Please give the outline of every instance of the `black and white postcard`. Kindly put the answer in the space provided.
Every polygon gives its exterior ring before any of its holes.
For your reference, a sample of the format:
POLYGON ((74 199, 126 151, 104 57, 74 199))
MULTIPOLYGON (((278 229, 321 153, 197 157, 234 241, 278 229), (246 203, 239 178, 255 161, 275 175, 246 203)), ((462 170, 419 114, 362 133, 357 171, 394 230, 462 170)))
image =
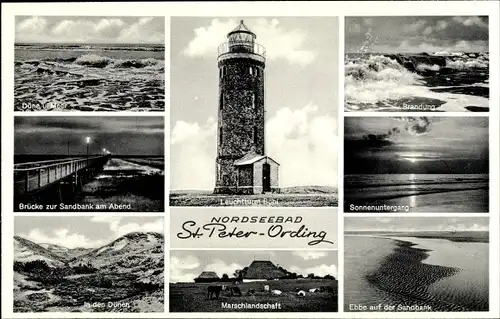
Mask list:
POLYGON ((338 31, 337 17, 320 18, 314 17, 209 18, 173 17, 171 28, 171 153, 170 206, 337 206, 337 179, 338 31))
POLYGON ((15 23, 14 66, 14 111, 165 111, 165 17, 137 17, 47 16, 17 16, 15 23))
POLYGON ((118 117, 114 116, 102 117, 47 117, 43 117, 15 117, 14 123, 14 210, 47 212, 56 211, 125 211, 144 212, 164 210, 164 117, 118 117))
POLYGON ((489 311, 489 217, 345 217, 344 240, 345 249, 344 260, 344 311, 349 312, 462 312, 466 311, 481 312, 489 311))
POLYGON ((48 216, 16 217, 14 221, 14 280, 13 292, 14 312, 164 312, 164 223, 162 217, 120 217, 103 215, 91 217, 59 217, 48 216))
POLYGON ((344 211, 349 213, 364 212, 398 212, 402 213, 411 212, 466 212, 470 213, 489 212, 489 121, 487 117, 345 117, 344 125, 344 211))
POLYGON ((481 112, 489 112, 489 16, 365 16, 365 17, 345 17, 345 111, 456 112, 468 111, 481 112))
POLYGON ((288 251, 270 250, 264 251, 202 250, 170 251, 170 312, 338 312, 338 270, 337 251, 326 251, 306 250, 288 251))

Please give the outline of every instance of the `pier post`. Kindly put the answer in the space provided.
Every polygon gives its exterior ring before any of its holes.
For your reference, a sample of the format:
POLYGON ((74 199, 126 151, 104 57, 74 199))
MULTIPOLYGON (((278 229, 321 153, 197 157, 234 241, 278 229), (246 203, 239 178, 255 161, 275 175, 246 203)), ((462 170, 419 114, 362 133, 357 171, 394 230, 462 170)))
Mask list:
POLYGON ((25 192, 28 193, 29 191, 29 172, 27 169, 25 176, 25 192))

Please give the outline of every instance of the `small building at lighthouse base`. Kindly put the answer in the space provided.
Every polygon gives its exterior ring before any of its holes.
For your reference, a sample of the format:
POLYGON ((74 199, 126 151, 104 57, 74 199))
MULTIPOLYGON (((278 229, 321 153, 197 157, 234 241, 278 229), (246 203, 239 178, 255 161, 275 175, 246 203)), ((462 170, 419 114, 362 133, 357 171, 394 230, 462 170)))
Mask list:
POLYGON ((216 186, 214 193, 219 194, 246 194, 250 195, 254 194, 275 193, 279 193, 279 163, 267 155, 260 155, 251 151, 244 156, 236 160, 231 164, 224 165, 226 174, 222 179, 221 183, 216 186))

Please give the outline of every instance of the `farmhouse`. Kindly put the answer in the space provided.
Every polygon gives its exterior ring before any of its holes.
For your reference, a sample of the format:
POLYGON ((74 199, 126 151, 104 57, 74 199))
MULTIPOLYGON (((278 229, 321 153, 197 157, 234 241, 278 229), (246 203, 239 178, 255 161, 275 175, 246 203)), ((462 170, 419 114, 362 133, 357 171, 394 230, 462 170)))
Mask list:
POLYGON ((194 279, 195 283, 205 283, 221 281, 217 274, 213 271, 203 271, 198 277, 194 279))
POLYGON ((287 274, 276 266, 270 261, 262 261, 254 260, 248 268, 243 277, 243 282, 248 282, 263 281, 283 278, 287 274))

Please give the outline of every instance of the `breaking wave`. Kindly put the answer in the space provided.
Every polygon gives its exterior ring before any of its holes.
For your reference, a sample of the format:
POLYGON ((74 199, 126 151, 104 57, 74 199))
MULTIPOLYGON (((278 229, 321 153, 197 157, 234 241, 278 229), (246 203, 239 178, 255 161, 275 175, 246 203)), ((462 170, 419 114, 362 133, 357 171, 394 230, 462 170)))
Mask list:
POLYGON ((78 57, 59 57, 41 60, 16 61, 16 65, 20 65, 22 67, 35 66, 46 64, 51 65, 56 64, 65 67, 80 67, 103 68, 122 68, 120 69, 133 68, 160 69, 160 70, 164 68, 164 60, 159 60, 154 58, 136 59, 116 59, 94 54, 88 54, 78 57))
MULTIPOLYGON (((358 54, 347 54, 345 62, 345 100, 349 109, 354 110, 376 104, 380 107, 391 106, 393 101, 418 97, 437 100, 444 98, 444 94, 439 94, 430 90, 435 85, 429 85, 429 78, 441 79, 442 86, 461 86, 456 79, 459 73, 466 71, 471 74, 485 74, 489 65, 489 57, 487 53, 467 54, 443 54, 439 55, 419 54, 412 55, 400 54, 358 54)), ((465 81, 463 85, 468 85, 465 81)))
POLYGON ((106 67, 117 68, 141 68, 158 66, 161 61, 153 58, 141 59, 114 59, 93 54, 88 54, 78 57, 74 62, 75 64, 92 67, 102 68, 106 67))
POLYGON ((381 55, 373 55, 365 60, 350 61, 345 67, 345 94, 346 102, 374 103, 385 100, 402 98, 409 95, 414 89, 415 85, 419 85, 421 76, 406 69, 395 60, 381 55))

